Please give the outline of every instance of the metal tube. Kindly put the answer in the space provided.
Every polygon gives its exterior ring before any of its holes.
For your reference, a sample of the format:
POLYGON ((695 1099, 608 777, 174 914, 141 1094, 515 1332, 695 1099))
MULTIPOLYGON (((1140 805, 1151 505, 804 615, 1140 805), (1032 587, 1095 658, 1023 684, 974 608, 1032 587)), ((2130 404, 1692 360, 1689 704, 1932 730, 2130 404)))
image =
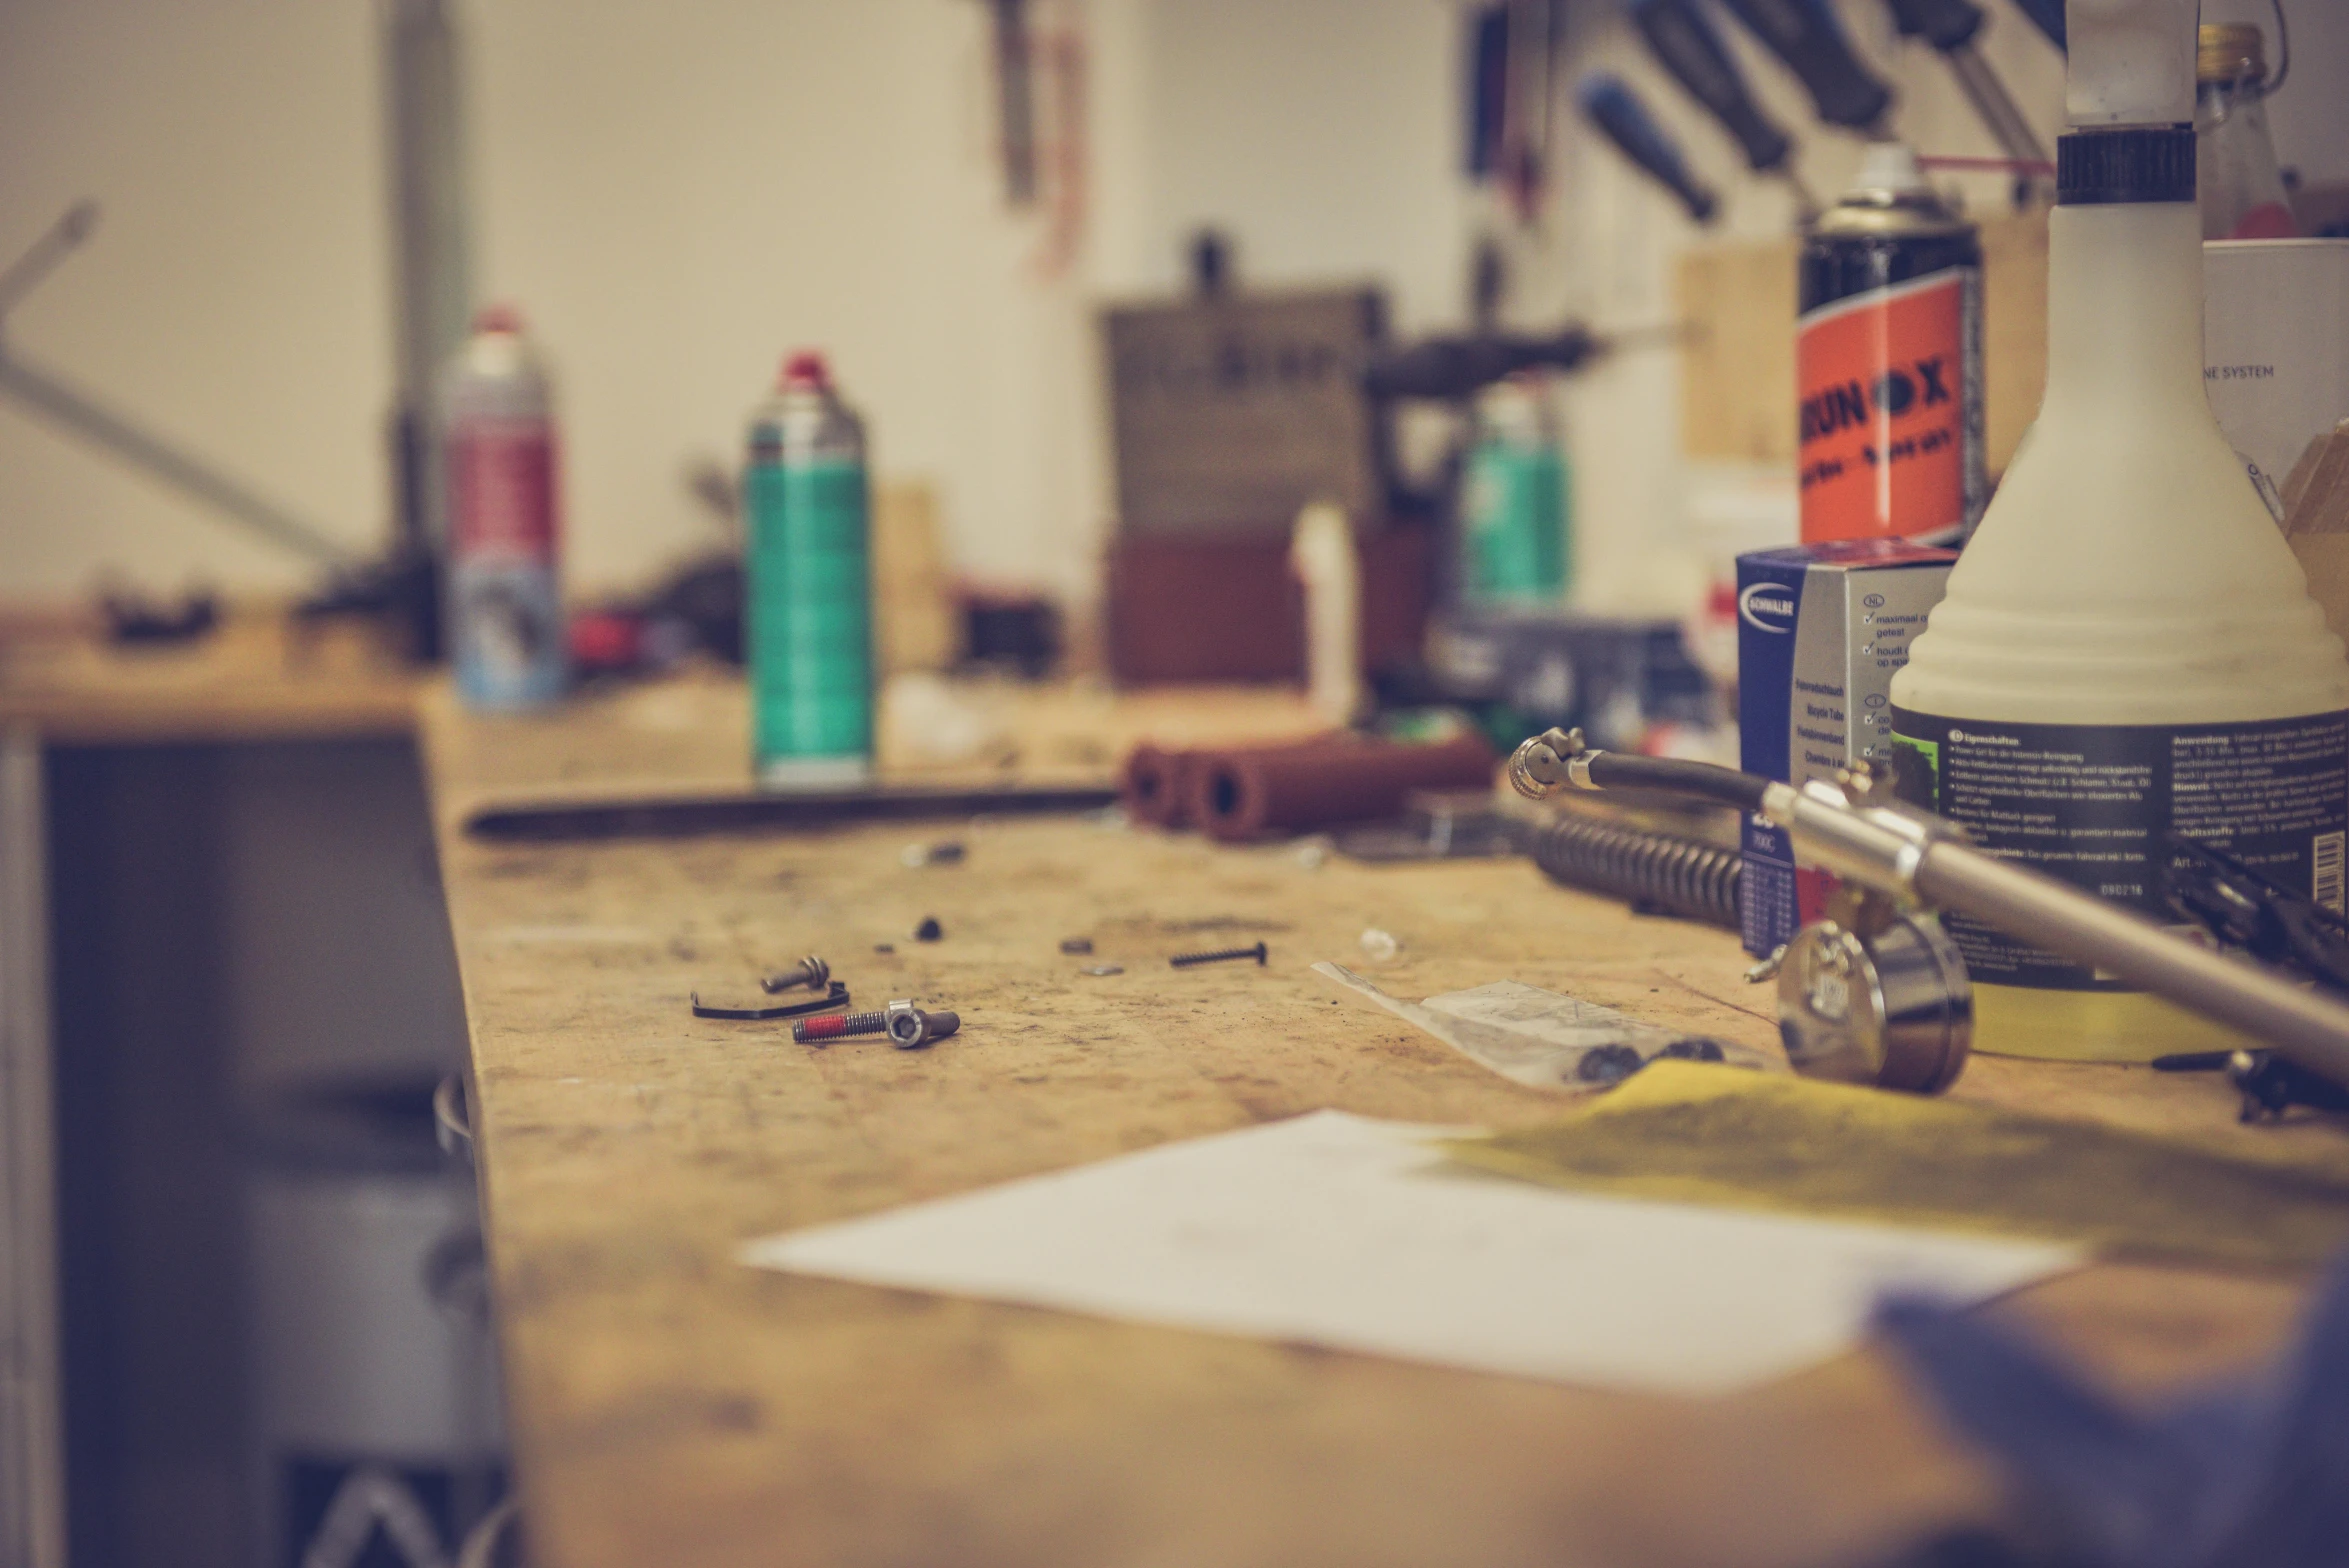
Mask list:
POLYGON ((1969 43, 1947 52, 1946 57, 1961 88, 2009 159, 2042 165, 2049 161, 2048 153, 1998 76, 1969 43))
POLYGON ((315 527, 291 515, 201 461, 169 445, 49 375, 0 352, 0 388, 60 424, 278 545, 328 566, 342 568, 356 564, 356 556, 315 527))
POLYGON ((1926 847, 1915 871, 1914 888, 1928 903, 1962 911, 2051 951, 2082 961, 2200 1014, 2243 1031, 2297 1063, 2339 1081, 2349 1081, 2349 1008, 2266 972, 2187 941, 2142 916, 2027 869, 1958 844, 1943 842, 1926 847))

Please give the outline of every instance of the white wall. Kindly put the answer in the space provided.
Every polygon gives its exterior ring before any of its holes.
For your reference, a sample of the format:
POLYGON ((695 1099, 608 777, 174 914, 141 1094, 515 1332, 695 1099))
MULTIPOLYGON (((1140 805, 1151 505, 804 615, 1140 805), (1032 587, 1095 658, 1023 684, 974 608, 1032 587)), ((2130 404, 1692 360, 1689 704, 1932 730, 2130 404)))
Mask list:
MULTIPOLYGON (((663 7, 534 0, 458 0, 469 100, 476 290, 521 302, 556 364, 566 426, 569 562, 579 585, 623 585, 714 536, 679 480, 689 457, 733 458, 741 424, 787 346, 825 346, 850 397, 870 415, 877 467, 937 482, 955 559, 968 572, 1089 597, 1107 492, 1091 299, 1175 286, 1183 237, 1203 220, 1234 231, 1245 277, 1266 283, 1381 277, 1395 288, 1404 320, 1441 321, 1458 295, 1452 13, 1442 0, 1302 0, 1286 5, 1119 0, 1039 6, 1039 23, 1087 33, 1090 242, 1060 276, 1045 276, 1043 218, 1005 212, 993 159, 986 9, 967 0, 713 0, 663 7)), ((364 548, 386 529, 381 427, 391 372, 372 7, 357 0, 14 0, 0 11, 0 248, 13 252, 77 195, 96 194, 109 210, 97 242, 10 321, 12 343, 364 548)), ((0 403, 0 595, 74 596, 109 568, 158 589, 198 573, 229 588, 298 586, 309 571, 0 403)))
MULTIPOLYGON (((0 256, 11 259, 77 198, 97 197, 106 211, 94 241, 7 319, 11 350, 42 363, 363 547, 385 533, 387 510, 381 429, 389 377, 387 252, 382 227, 371 11, 365 4, 266 0, 9 0, 0 6, 0 256)), ((108 567, 159 589, 199 574, 224 585, 288 586, 308 580, 309 570, 0 401, 0 593, 12 598, 82 593, 108 567)))
MULTIPOLYGON (((871 421, 878 467, 937 481, 955 559, 972 573, 1087 595, 1107 498, 1092 303, 1177 286, 1185 235, 1205 221, 1234 234, 1242 279, 1268 284, 1377 278, 1405 331, 1456 324, 1468 235, 1485 211, 1459 180, 1460 10, 1449 0, 1042 0, 1043 20, 1080 23, 1087 42, 1087 243, 1062 276, 1042 274, 1042 220, 1004 212, 992 163, 985 8, 968 0, 690 0, 661 8, 605 0, 456 0, 467 55, 478 288, 525 305, 562 374, 574 580, 620 586, 713 536, 678 479, 689 456, 733 458, 740 422, 788 345, 822 344, 871 421)), ((0 6, 0 251, 10 255, 79 195, 108 205, 96 243, 9 319, 10 341, 366 548, 386 530, 381 428, 391 378, 373 8, 366 0, 9 0, 0 6)), ((198 572, 229 588, 298 586, 309 572, 0 402, 0 597, 79 595, 107 567, 162 589, 198 572)), ((1598 368, 1569 393, 1587 599, 1617 607, 1667 600, 1681 501, 1672 356, 1650 351, 1598 368)), ((1562 110, 1558 193, 1539 229, 1511 238, 1521 277, 1512 317, 1532 326, 1575 311, 1605 328, 1658 323, 1670 314, 1668 258, 1698 237, 1673 206, 1562 110)), ((1733 149, 1645 60, 1613 0, 1573 0, 1565 79, 1603 63, 1634 78, 1728 200, 1718 235, 1782 232, 1784 195, 1743 180, 1733 149)), ((2349 5, 2287 0, 2298 33, 2293 82, 2273 111, 2281 152, 2317 180, 2349 174, 2349 5)), ((1860 46, 1903 87, 1902 127, 1932 152, 1991 150, 1939 62, 1895 45, 1881 0, 1842 0, 1860 46)), ((1723 19, 1751 79, 1804 144, 1803 170, 1824 194, 1849 177, 1856 144, 1810 125, 1794 83, 1723 19)), ((2001 2, 1986 47, 2049 135, 2061 100, 2059 56, 2001 2)), ((2211 15, 2258 17, 2266 0, 2208 0, 2211 15)))

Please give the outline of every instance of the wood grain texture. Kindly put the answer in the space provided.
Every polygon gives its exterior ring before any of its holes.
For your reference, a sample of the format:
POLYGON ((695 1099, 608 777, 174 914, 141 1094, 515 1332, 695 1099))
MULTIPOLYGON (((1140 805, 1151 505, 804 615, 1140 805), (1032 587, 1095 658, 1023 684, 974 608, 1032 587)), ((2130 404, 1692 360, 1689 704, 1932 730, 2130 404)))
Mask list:
POLYGON ((1680 319, 1687 324, 1681 364, 1681 432, 1683 453, 1692 458, 1725 462, 1793 464, 1797 453, 1795 343, 1799 241, 1788 239, 1699 247, 1682 254, 1675 271, 1675 290, 1680 319))
MULTIPOLYGON (((574 787, 738 765, 732 739, 627 743, 626 706, 661 701, 659 689, 528 728, 464 719, 437 693, 425 709, 443 866, 472 1032, 485 1197, 519 1470, 538 1558, 559 1568, 647 1564, 1805 1564, 1845 1560, 1931 1522, 1990 1511, 1994 1490, 1870 1353, 1724 1401, 1644 1398, 751 1270, 731 1261, 742 1240, 1316 1108, 1512 1128, 1557 1114, 1564 1099, 1505 1081, 1307 973, 1316 958, 1362 963, 1358 934, 1376 924, 1404 943, 1376 979, 1412 998, 1508 976, 1762 1046, 1775 1032, 1730 937, 1552 888, 1522 863, 1309 867, 1289 848, 1228 849, 1080 820, 942 824, 969 847, 960 866, 905 868, 905 827, 660 844, 482 846, 451 831, 467 802, 568 774, 574 787), (780 1026, 692 1020, 684 996, 750 997, 763 970, 811 950, 828 958, 865 1003, 903 995, 958 1008, 963 1033, 923 1054, 855 1043, 796 1048, 780 1026), (1269 942, 1272 965, 1169 971, 1167 953, 1228 938, 1269 942), (939 944, 908 940, 924 915, 944 924, 939 944), (1093 938, 1092 957, 1059 954, 1069 936, 1093 938)), ((2129 1388, 2161 1387, 2273 1348, 2303 1289, 2291 1278, 2100 1266, 1993 1308, 2032 1320, 2129 1388)), ((2125 1069, 1980 1060, 1957 1092, 2046 1112, 2275 1147, 2337 1148, 2330 1127, 2239 1130, 2218 1087, 2125 1069)), ((1193 698, 1182 728, 1211 734, 1222 709, 1193 698)))
POLYGON ((229 613, 213 635, 185 645, 139 649, 108 648, 79 617, 0 615, 0 724, 27 726, 52 743, 111 744, 406 736, 414 731, 418 677, 389 656, 363 628, 330 625, 307 635, 294 630, 276 606, 253 606, 229 613))
MULTIPOLYGON (((1701 247, 1688 251, 1678 261, 1675 282, 1681 319, 1689 325, 1682 362, 1682 451, 1703 460, 1790 464, 1796 460, 1795 352, 1798 242, 1788 239, 1701 247)), ((2042 210, 1982 221, 1985 453, 1990 474, 2002 474, 2039 409, 2046 365, 2047 212, 2042 210)))

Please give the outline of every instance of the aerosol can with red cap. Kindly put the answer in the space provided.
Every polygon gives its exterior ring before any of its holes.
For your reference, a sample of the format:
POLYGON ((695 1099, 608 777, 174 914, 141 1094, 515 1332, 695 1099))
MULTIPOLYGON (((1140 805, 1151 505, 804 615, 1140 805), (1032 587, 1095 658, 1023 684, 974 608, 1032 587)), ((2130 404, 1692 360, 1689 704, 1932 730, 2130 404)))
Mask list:
POLYGON ((443 388, 444 444, 449 491, 448 604, 452 656, 458 691, 469 706, 515 711, 549 705, 562 695, 568 678, 566 630, 560 590, 559 448, 548 379, 513 307, 495 304, 477 313, 471 335, 450 368, 443 388))
POLYGON ((778 789, 819 789, 858 785, 871 775, 874 723, 867 473, 863 424, 838 394, 823 354, 801 350, 786 359, 775 394, 751 418, 745 478, 747 652, 752 704, 754 768, 761 785, 778 789))

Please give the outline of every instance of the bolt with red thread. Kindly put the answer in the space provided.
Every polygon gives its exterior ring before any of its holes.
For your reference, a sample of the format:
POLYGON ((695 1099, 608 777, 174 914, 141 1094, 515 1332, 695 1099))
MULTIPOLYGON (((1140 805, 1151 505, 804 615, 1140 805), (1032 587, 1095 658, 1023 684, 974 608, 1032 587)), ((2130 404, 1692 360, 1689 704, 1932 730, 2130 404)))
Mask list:
POLYGON ((922 1009, 906 999, 892 1000, 883 1011, 815 1016, 794 1022, 793 1039, 800 1043, 821 1043, 837 1038, 886 1034, 897 1048, 905 1050, 920 1049, 959 1030, 959 1015, 951 1011, 922 1009))

